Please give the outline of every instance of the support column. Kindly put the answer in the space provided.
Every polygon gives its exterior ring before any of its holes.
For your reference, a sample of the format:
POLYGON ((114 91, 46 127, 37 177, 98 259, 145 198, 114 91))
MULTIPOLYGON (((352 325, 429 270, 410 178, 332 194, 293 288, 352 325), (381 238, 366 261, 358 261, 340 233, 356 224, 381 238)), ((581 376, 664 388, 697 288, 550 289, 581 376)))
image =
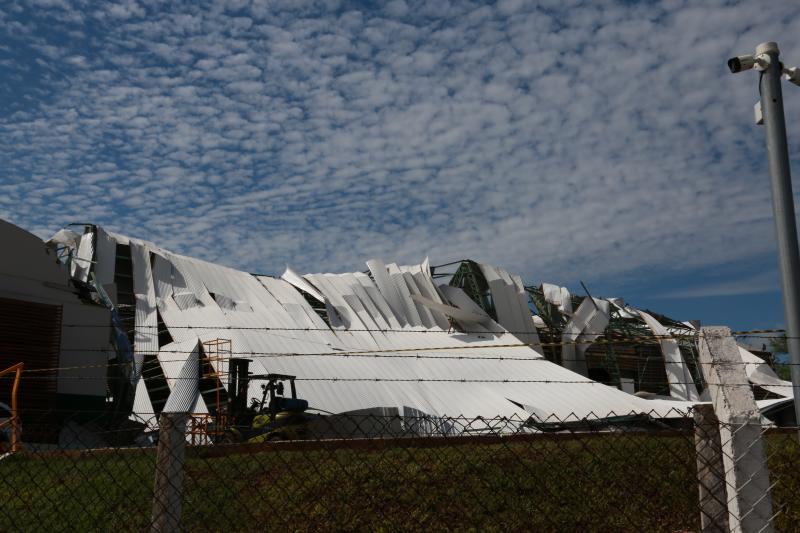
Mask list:
POLYGON ((747 378, 742 357, 728 327, 703 327, 699 340, 699 351, 701 364, 715 412, 719 420, 723 463, 727 488, 730 532, 773 532, 771 521, 773 516, 769 474, 763 447, 760 414, 747 378))

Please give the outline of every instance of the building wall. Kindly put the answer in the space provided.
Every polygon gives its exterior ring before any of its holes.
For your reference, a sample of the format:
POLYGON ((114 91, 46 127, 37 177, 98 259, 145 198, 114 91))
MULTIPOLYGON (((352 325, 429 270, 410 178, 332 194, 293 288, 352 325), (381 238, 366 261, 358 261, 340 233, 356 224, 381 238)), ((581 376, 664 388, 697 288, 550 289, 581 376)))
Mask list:
MULTIPOLYGON (((106 363, 113 352, 109 341, 110 312, 103 306, 81 300, 75 287, 71 286, 66 266, 58 262, 55 252, 38 237, 0 219, 0 242, 4 247, 0 269, 0 298, 5 325, 0 346, 0 366, 5 367, 20 361, 25 362, 27 370, 44 367, 57 369, 52 372, 25 374, 21 390, 27 408, 50 406, 60 411, 75 407, 99 410, 104 406, 106 394, 106 363)), ((8 396, 0 389, 0 401, 7 401, 8 396)))

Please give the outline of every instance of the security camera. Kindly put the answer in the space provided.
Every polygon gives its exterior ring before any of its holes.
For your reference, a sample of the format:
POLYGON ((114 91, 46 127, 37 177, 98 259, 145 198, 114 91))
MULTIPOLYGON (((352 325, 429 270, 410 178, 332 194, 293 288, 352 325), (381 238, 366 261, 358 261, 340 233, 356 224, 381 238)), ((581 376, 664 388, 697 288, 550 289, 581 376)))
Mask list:
POLYGON ((789 68, 784 68, 783 71, 786 80, 796 85, 800 86, 800 68, 796 67, 789 68))
POLYGON ((734 57, 728 60, 727 64, 729 69, 732 73, 736 73, 744 71, 753 68, 756 62, 756 59, 754 55, 741 55, 743 56, 734 57))

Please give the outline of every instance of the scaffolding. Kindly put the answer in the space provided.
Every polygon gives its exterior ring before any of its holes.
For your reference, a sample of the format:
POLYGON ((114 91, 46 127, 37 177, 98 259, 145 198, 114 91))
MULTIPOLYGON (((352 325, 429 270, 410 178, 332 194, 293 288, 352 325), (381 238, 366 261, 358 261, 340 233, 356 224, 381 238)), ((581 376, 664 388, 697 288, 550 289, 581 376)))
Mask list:
POLYGON ((200 363, 200 394, 208 409, 208 413, 192 413, 189 420, 188 429, 189 438, 192 445, 208 444, 219 440, 224 434, 228 418, 228 394, 221 377, 227 376, 229 361, 233 353, 231 339, 224 339, 218 338, 203 342, 200 363))

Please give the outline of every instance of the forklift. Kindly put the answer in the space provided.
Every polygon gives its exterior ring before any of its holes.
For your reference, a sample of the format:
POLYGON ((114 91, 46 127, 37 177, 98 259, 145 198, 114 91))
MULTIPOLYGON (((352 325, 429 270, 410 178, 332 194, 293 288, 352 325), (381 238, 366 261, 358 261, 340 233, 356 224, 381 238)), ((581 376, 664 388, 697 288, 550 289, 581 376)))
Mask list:
POLYGON ((297 398, 295 382, 296 376, 274 373, 253 375, 249 373, 249 359, 233 358, 229 360, 229 403, 228 410, 230 423, 221 440, 226 443, 258 443, 270 441, 305 439, 308 435, 308 423, 316 417, 307 413, 308 401, 297 398), (253 380, 263 380, 261 398, 252 398, 249 407, 247 403, 249 384, 253 380), (287 381, 290 391, 290 396, 285 396, 287 381))

